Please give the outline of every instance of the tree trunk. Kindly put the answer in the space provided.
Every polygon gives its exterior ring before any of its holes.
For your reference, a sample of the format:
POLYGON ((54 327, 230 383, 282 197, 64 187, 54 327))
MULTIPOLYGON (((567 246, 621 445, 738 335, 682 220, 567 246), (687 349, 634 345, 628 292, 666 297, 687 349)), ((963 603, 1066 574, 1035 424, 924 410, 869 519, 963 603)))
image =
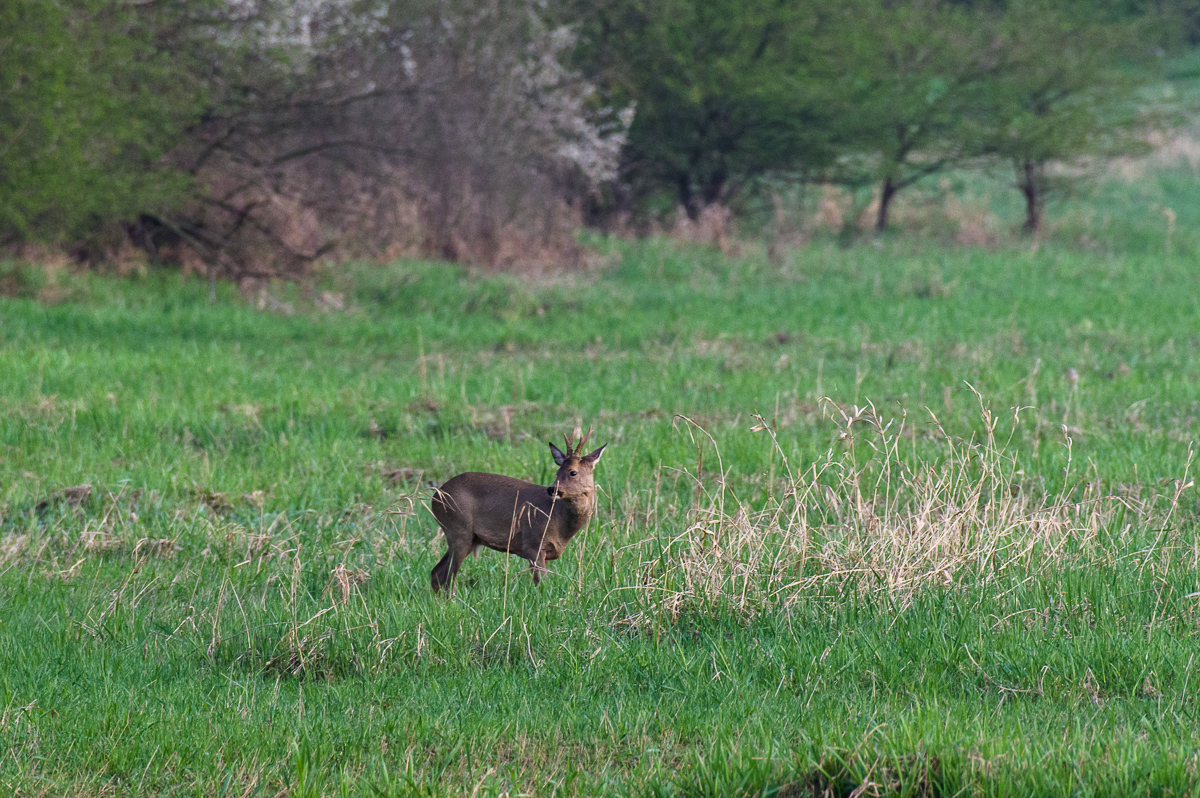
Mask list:
POLYGON ((707 180, 693 182, 689 176, 681 176, 677 181, 677 192, 681 203, 690 221, 695 222, 699 220, 703 213, 705 208, 720 201, 727 181, 724 174, 718 172, 709 176, 707 180))
POLYGON ((725 187, 728 181, 726 175, 722 169, 710 175, 704 186, 703 193, 704 202, 706 206, 720 202, 723 198, 725 187))
POLYGON ((690 177, 682 174, 677 181, 677 189, 679 200, 689 220, 693 222, 697 222, 703 209, 703 203, 693 190, 690 177))
POLYGON ((888 216, 891 202, 899 188, 893 183, 891 175, 884 179, 881 189, 880 201, 875 228, 877 232, 882 232, 888 227, 888 216))
POLYGON ((1026 200, 1026 219, 1022 229, 1024 233, 1031 236, 1036 235, 1040 230, 1045 197, 1044 182, 1044 163, 1031 160, 1026 160, 1018 164, 1017 170, 1018 176, 1018 186, 1026 200))

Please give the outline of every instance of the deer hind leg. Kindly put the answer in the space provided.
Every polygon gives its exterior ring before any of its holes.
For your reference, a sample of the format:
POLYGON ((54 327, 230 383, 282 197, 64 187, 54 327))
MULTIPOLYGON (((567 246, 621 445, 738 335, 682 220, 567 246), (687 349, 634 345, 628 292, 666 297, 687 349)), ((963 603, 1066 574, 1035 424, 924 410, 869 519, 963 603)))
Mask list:
POLYGON ((450 571, 451 564, 453 557, 453 551, 449 550, 446 554, 435 566, 431 572, 431 587, 435 593, 448 584, 451 578, 450 571))
POLYGON ((466 536, 466 540, 461 536, 452 534, 448 532, 446 536, 448 547, 447 553, 435 566, 431 572, 431 587, 436 594, 442 587, 451 586, 463 562, 474 550, 473 536, 466 536))

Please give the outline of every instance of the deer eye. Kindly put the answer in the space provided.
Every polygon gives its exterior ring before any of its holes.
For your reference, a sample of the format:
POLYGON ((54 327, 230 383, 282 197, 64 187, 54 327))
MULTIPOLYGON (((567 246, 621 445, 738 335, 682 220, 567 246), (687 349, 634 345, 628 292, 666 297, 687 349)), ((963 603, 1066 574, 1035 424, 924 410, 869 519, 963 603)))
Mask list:
POLYGON ((570 470, 569 475, 573 477, 577 476, 577 472, 575 471, 571 471, 570 470))

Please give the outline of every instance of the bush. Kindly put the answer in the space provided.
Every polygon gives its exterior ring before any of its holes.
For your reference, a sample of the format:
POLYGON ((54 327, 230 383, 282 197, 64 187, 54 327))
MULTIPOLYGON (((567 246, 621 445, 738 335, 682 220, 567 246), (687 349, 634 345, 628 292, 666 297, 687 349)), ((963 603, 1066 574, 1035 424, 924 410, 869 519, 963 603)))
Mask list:
POLYGON ((23 241, 64 242, 88 238, 116 222, 131 219, 147 208, 162 208, 179 201, 187 180, 164 160, 199 110, 198 96, 157 39, 145 6, 105 0, 66 3, 55 0, 14 0, 0 7, 0 75, 5 76, 0 94, 0 245, 23 241))

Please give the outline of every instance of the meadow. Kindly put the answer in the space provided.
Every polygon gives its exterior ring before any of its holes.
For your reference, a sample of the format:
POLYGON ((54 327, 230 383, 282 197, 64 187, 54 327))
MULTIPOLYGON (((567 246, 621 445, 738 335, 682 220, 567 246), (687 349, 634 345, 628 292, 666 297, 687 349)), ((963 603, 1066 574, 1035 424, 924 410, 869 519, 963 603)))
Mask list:
MULTIPOLYGON (((1200 298, 1186 219, 1174 241, 1114 229, 1113 242, 965 247, 894 238, 847 248, 818 240, 773 262, 752 248, 738 256, 661 241, 594 240, 595 264, 563 274, 504 276, 422 261, 347 268, 247 296, 224 284, 211 305, 205 283, 163 270, 123 279, 4 264, 0 326, 0 787, 14 795, 920 795, 1190 795, 1200 783, 1200 540, 1193 457, 1200 416, 1200 298), (597 470, 601 510, 537 587, 523 562, 486 551, 466 562, 452 599, 431 595, 428 571, 445 550, 427 506, 431 484, 473 469, 547 482, 554 472, 546 442, 588 428, 608 448, 597 470)), ((1127 189, 1149 230, 1162 216, 1127 189)))

